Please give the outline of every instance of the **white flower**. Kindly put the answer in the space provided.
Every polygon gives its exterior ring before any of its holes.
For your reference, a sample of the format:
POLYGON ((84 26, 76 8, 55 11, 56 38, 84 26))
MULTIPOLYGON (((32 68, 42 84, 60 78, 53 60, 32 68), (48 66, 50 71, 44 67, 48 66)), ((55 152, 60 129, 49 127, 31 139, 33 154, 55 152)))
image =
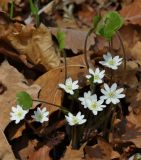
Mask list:
POLYGON ((47 109, 45 107, 41 109, 40 109, 38 106, 37 111, 34 111, 34 115, 30 116, 35 119, 35 121, 42 123, 49 120, 48 118, 49 112, 45 110, 47 109))
POLYGON ((103 55, 104 61, 100 61, 99 63, 105 66, 114 70, 118 69, 118 66, 122 63, 122 59, 124 58, 119 58, 119 56, 116 56, 112 58, 112 56, 108 51, 107 55, 103 55))
POLYGON ((86 122, 86 119, 84 119, 84 115, 81 115, 81 112, 78 112, 76 116, 75 116, 71 113, 69 111, 68 116, 65 116, 67 121, 69 124, 69 125, 73 126, 74 125, 80 125, 86 122))
POLYGON ((105 71, 105 70, 100 71, 99 68, 96 68, 94 72, 90 67, 89 70, 90 75, 86 75, 86 78, 91 79, 89 78, 93 77, 93 82, 96 83, 102 83, 102 78, 103 78, 105 74, 104 75, 105 71))
POLYGON ((102 105, 102 102, 103 104, 104 100, 97 100, 97 95, 95 94, 90 97, 90 98, 86 100, 86 104, 88 108, 88 109, 92 111, 94 115, 97 115, 98 111, 102 111, 104 107, 105 109, 106 105, 102 105))
POLYGON ((85 109, 86 107, 87 109, 86 100, 90 98, 92 94, 91 95, 91 91, 87 91, 89 92, 84 92, 84 97, 77 98, 81 101, 82 106, 83 104, 85 109))
POLYGON ((17 124, 22 120, 26 117, 25 116, 28 112, 28 110, 23 110, 21 106, 19 105, 15 106, 17 107, 12 107, 12 112, 9 114, 11 115, 10 119, 15 121, 16 125, 17 124))
POLYGON ((78 89, 79 88, 78 84, 78 80, 77 80, 73 82, 72 79, 73 78, 67 78, 65 82, 65 84, 59 84, 59 87, 63 89, 64 91, 65 89, 65 92, 70 94, 73 95, 74 94, 74 90, 78 89))
POLYGON ((124 89, 123 88, 117 89, 117 84, 115 83, 110 87, 106 84, 104 84, 104 89, 101 89, 101 91, 104 95, 100 97, 100 99, 105 100, 106 100, 106 104, 112 103, 115 104, 119 103, 121 101, 118 99, 125 97, 125 94, 120 94, 122 93, 124 89))

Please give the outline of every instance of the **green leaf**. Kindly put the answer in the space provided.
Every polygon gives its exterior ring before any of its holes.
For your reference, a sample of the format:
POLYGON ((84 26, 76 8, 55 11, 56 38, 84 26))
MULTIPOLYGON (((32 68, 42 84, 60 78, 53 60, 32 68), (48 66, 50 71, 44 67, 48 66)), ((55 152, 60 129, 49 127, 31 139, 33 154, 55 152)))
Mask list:
POLYGON ((12 0, 10 6, 10 17, 12 20, 14 13, 14 1, 12 0))
POLYGON ((17 92, 16 99, 18 105, 19 103, 20 107, 21 105, 23 109, 26 110, 30 109, 32 107, 33 103, 32 98, 27 92, 23 91, 22 91, 18 93, 17 92))
POLYGON ((101 18, 100 16, 94 16, 93 19, 93 28, 96 28, 101 18))
POLYGON ((59 44, 59 49, 61 50, 65 48, 65 33, 63 32, 59 29, 57 32, 57 33, 56 37, 59 44))
POLYGON ((122 26, 124 22, 122 17, 120 16, 118 12, 114 11, 107 13, 98 24, 96 28, 96 32, 99 36, 100 35, 104 36, 107 40, 111 40, 111 39, 115 34, 122 26))

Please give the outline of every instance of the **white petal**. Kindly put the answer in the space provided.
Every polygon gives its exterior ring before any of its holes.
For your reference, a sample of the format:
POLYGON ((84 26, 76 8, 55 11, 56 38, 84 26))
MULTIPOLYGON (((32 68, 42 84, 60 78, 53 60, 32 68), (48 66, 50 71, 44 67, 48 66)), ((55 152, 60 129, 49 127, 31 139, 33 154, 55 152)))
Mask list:
POLYGON ((115 91, 117 88, 117 84, 115 82, 111 87, 111 91, 115 91))
POLYGON ((72 78, 70 77, 66 79, 65 85, 71 85, 72 83, 72 78))
POLYGON ((63 89, 65 89, 67 87, 63 84, 59 84, 59 87, 63 89))
POLYGON ((111 91, 110 90, 110 89, 108 85, 109 84, 104 83, 104 87, 107 92, 111 91))
POLYGON ((94 71, 90 68, 89 69, 89 73, 93 75, 94 75, 94 71))

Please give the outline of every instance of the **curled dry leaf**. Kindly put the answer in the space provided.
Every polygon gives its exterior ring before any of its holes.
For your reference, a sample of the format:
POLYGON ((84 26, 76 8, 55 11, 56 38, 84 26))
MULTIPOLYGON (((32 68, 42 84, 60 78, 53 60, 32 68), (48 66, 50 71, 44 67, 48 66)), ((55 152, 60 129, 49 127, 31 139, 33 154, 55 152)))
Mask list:
POLYGON ((18 31, 16 33, 12 33, 7 36, 7 39, 18 52, 22 55, 26 55, 31 62, 35 65, 42 65, 48 70, 55 67, 59 66, 60 63, 59 56, 58 56, 53 43, 50 31, 42 24, 41 24, 39 28, 35 29, 36 28, 28 28, 28 26, 21 26, 20 31, 16 30, 18 31))
MULTIPOLYGON (((57 50, 56 52, 52 39, 51 34, 47 27, 46 27, 42 24, 37 29, 30 25, 28 26, 27 24, 27 26, 17 23, 13 23, 8 19, 7 15, 2 12, 2 14, 0 17, 0 30, 2 31, 0 34, 0 40, 4 40, 5 43, 11 44, 16 51, 18 51, 20 57, 21 55, 23 56, 24 55, 28 58, 23 58, 35 65, 42 65, 47 70, 57 67, 60 63, 59 54, 57 50)), ((4 47, 3 46, 1 43, 0 48, 4 47)), ((21 59, 21 57, 18 58, 21 59)))
MULTIPOLYGON (((86 37, 87 36, 88 30, 87 31, 74 29, 69 29, 61 28, 61 31, 65 33, 65 49, 70 49, 75 53, 77 53, 84 50, 84 46, 86 37)), ((95 44, 95 34, 91 34, 88 39, 87 46, 87 50, 89 50, 90 46, 95 44)), ((50 28, 51 32, 55 35, 56 35, 58 29, 56 28, 50 28)))

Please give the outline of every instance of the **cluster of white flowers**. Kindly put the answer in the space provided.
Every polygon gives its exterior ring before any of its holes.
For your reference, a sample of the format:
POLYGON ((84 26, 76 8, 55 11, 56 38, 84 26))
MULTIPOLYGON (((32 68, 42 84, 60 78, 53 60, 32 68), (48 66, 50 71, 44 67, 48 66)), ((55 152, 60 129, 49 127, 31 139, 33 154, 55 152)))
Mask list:
MULTIPOLYGON (((116 104, 120 102, 119 98, 120 99, 125 97, 125 94, 121 93, 125 90, 122 88, 117 89, 117 84, 115 83, 110 86, 107 85, 109 84, 104 83, 104 88, 101 89, 101 93, 104 95, 101 95, 99 99, 98 98, 96 94, 92 94, 91 91, 85 92, 84 91, 84 96, 78 98, 81 103, 84 107, 84 108, 88 108, 95 115, 97 115, 99 111, 102 111, 106 106, 106 104, 110 104, 111 103, 116 104)), ((105 66, 114 70, 118 69, 118 67, 122 62, 122 58, 119 58, 119 56, 112 57, 112 56, 108 51, 107 55, 103 55, 104 61, 100 61, 99 63, 105 66)), ((71 95, 75 94, 75 90, 79 89, 78 80, 75 81, 74 82, 70 76, 69 78, 67 78, 64 84, 60 83, 59 86, 62 89, 67 93, 71 95)), ((89 69, 89 73, 90 74, 86 75, 86 78, 93 81, 90 82, 101 84, 105 75, 105 70, 101 70, 97 68, 93 71, 90 67, 89 69)), ((10 119, 15 121, 16 124, 23 120, 28 112, 28 110, 23 110, 22 106, 18 105, 16 107, 12 107, 12 112, 10 113, 11 117, 10 119)), ((86 122, 86 118, 85 120, 83 115, 79 112, 78 112, 75 117, 72 113, 69 112, 67 116, 65 116, 67 121, 71 126, 76 125, 80 125, 86 122)), ((43 110, 38 107, 36 111, 34 111, 34 115, 32 115, 32 118, 36 121, 42 123, 49 120, 48 117, 49 113, 44 106, 43 110)))
MULTIPOLYGON (((99 111, 102 111, 106 106, 106 104, 109 104, 111 103, 116 104, 120 102, 119 98, 120 99, 125 97, 125 94, 121 93, 125 90, 122 88, 117 89, 117 84, 115 83, 110 86, 107 85, 109 84, 104 83, 104 88, 101 89, 102 96, 100 96, 99 101, 96 94, 94 94, 92 95, 91 91, 85 92, 84 91, 84 96, 78 98, 83 106, 88 109, 91 110, 94 115, 97 115, 99 111), (105 105, 104 102, 106 103, 105 105)), ((104 61, 101 61, 98 63, 102 64, 102 65, 114 70, 118 69, 118 66, 121 65, 123 59, 118 56, 112 57, 112 56, 109 52, 105 55, 103 55, 104 61)), ((89 74, 87 75, 86 76, 87 79, 92 80, 92 83, 97 83, 99 84, 103 82, 103 79, 105 75, 105 70, 101 70, 101 72, 99 68, 97 68, 93 71, 90 67, 89 70, 89 74)), ((74 83, 71 78, 67 78, 69 79, 66 79, 65 84, 59 84, 59 87, 63 89, 65 92, 70 94, 73 95, 75 90, 79 88, 78 83, 78 81, 74 81, 74 83)), ((77 112, 79 113, 75 116, 71 113, 69 111, 68 116, 65 116, 67 121, 71 126, 74 125, 78 125, 82 124, 86 122, 86 119, 84 119, 84 115, 81 115, 81 112, 77 112)))
MULTIPOLYGON (((24 119, 29 110, 25 110, 21 107, 23 106, 17 105, 16 107, 12 107, 12 112, 9 114, 11 115, 10 119, 15 121, 16 125, 17 124, 22 120, 24 119)), ((35 121, 42 123, 46 121, 48 121, 48 116, 49 112, 45 110, 47 109, 45 107, 42 109, 41 110, 38 106, 37 111, 34 111, 34 115, 32 115, 32 119, 33 117, 35 121)))

